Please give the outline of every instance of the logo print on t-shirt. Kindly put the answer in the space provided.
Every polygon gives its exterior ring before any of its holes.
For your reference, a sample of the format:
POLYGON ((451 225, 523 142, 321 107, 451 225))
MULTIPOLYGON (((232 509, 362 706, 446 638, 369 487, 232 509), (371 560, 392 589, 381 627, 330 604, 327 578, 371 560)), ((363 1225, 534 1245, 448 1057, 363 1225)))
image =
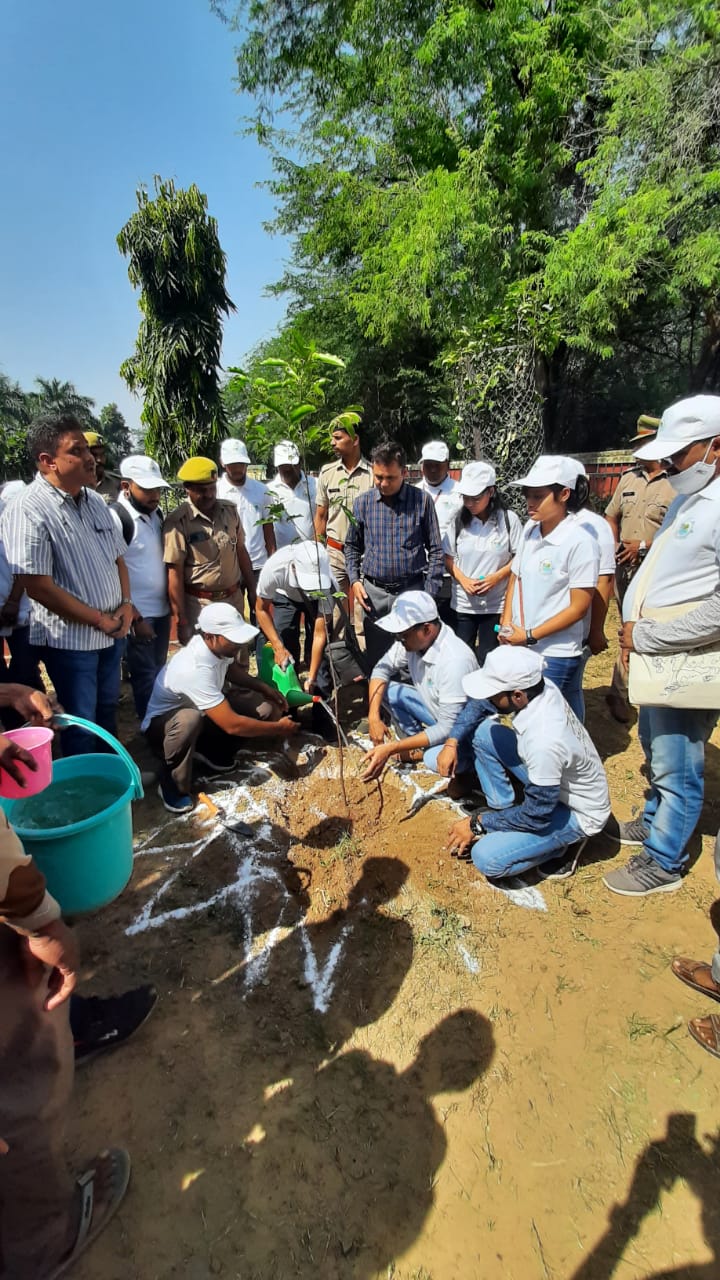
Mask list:
POLYGON ((678 526, 675 536, 680 539, 686 538, 693 531, 695 522, 694 519, 685 519, 678 526))
POLYGON ((548 575, 552 573, 553 567, 552 559, 545 559, 540 561, 539 565, 539 569, 540 573, 544 575, 548 575))

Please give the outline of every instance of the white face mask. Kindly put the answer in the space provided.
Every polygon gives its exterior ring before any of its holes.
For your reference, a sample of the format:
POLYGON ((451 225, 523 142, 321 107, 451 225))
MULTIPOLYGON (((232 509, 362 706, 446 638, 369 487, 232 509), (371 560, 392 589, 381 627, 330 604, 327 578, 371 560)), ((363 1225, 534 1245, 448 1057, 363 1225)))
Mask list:
POLYGON ((706 461, 712 442, 709 442, 704 458, 682 471, 675 474, 668 474, 668 479, 675 492, 682 495, 694 494, 701 491, 715 476, 715 463, 710 463, 706 461))

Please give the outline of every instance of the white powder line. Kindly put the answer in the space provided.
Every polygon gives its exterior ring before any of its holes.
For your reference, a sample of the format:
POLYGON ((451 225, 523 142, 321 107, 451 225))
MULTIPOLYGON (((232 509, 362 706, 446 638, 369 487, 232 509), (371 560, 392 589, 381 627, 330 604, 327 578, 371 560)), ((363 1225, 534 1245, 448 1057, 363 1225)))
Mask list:
POLYGON ((471 973, 476 974, 480 971, 480 965, 476 958, 470 953, 464 945, 457 943, 458 951, 466 967, 471 973))
POLYGON ((342 953, 349 928, 348 922, 344 925, 339 937, 333 945, 321 970, 320 969, 309 938, 305 924, 301 921, 299 930, 305 954, 304 977, 312 993, 314 1007, 318 1013, 326 1013, 334 988, 333 977, 342 953))

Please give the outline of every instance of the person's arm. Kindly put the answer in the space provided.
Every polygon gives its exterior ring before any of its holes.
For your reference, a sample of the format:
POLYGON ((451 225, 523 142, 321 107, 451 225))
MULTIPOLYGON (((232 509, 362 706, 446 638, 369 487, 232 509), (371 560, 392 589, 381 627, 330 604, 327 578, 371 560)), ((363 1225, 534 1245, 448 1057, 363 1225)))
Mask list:
POLYGON ((512 609, 517 580, 517 576, 511 567, 511 571, 508 578, 508 583, 504 600, 502 612, 500 618, 500 628, 512 626, 512 609))
POLYGON ((245 544, 238 542, 237 551, 237 555, 238 563, 243 582, 247 595, 250 608, 254 610, 256 602, 256 589, 254 572, 252 568, 252 564, 245 544))
POLYGON ((228 670, 226 677, 227 681, 237 688, 242 688, 261 693, 269 700, 279 706, 284 714, 290 710, 286 699, 274 685, 265 682, 251 675, 235 661, 228 670))
POLYGON ((720 586, 714 593, 695 608, 680 616, 667 621, 655 621, 648 619, 625 623, 621 630, 621 648, 644 654, 658 654, 690 651, 720 641, 720 586))
POLYGON ((588 634, 588 645, 592 654, 596 655, 607 649, 608 645, 604 630, 609 604, 613 594, 614 574, 600 574, 592 601, 590 630, 588 634))
POLYGON ((293 662, 292 655, 285 646, 275 627, 271 609, 271 600, 258 595, 256 601, 256 623, 272 647, 275 663, 281 667, 293 662))
POLYGON ((327 505, 322 506, 318 505, 315 510, 314 527, 316 540, 320 542, 324 542, 326 537, 329 509, 327 505))
POLYGON ((394 739, 376 744, 366 755, 363 762, 364 768, 361 778, 364 781, 371 781, 381 776, 390 758, 395 755, 416 749, 425 750, 430 745, 428 735, 424 730, 410 737, 398 740, 394 739))
POLYGON ((436 511, 432 500, 427 494, 423 494, 424 500, 421 521, 424 543, 427 555, 427 561, 424 580, 424 590, 433 597, 437 597, 441 592, 444 567, 444 555, 443 548, 436 511))
POLYGON ((616 545, 620 542, 619 532, 619 518, 613 515, 609 515, 607 509, 605 513, 605 518, 612 531, 616 545))
POLYGON ((168 595, 172 617, 176 620, 178 642, 182 645, 186 645, 192 637, 192 629, 185 615, 186 599, 183 566, 178 564, 167 564, 168 586, 168 595))
POLYGON ((482 827, 482 831, 473 830, 476 837, 484 832, 508 831, 512 830, 540 834, 546 831, 549 822, 560 801, 560 785, 540 785, 527 781, 522 803, 501 811, 486 812, 481 815, 478 821, 482 827))
POLYGON ((50 576, 40 575, 25 575, 24 580, 25 589, 30 597, 64 620, 84 624, 108 636, 119 637, 123 623, 118 611, 117 615, 108 614, 85 604, 77 598, 57 585, 50 576))
POLYGON ((313 634, 308 674, 304 684, 305 691, 312 694, 314 691, 327 640, 327 629, 325 619, 319 609, 313 625, 313 634))
POLYGON ((297 732, 300 726, 289 716, 284 716, 276 721, 263 721, 236 713, 226 698, 220 703, 204 712, 212 722, 229 735, 243 737, 275 737, 297 732))
POLYGON ((19 606, 24 590, 24 579, 22 575, 15 575, 13 581, 10 593, 4 603, 0 608, 0 626, 14 628, 17 621, 19 606))
POLYGON ((130 601, 130 603, 122 604, 114 616, 122 618, 122 625, 119 631, 113 634, 118 638, 123 638, 127 635, 136 613, 131 600, 131 592, 129 574, 124 558, 120 555, 116 561, 122 600, 130 601))
POLYGON ((369 684, 368 732, 372 742, 377 745, 383 742, 390 734, 389 726, 385 724, 380 714, 382 704, 389 681, 389 677, 380 677, 373 672, 369 684))
MULTIPOLYGON (((563 630, 584 618, 593 601, 595 588, 570 588, 570 602, 567 607, 543 622, 531 627, 534 638, 540 640, 563 630)), ((518 646, 527 644, 526 629, 505 621, 503 616, 503 625, 512 626, 512 634, 506 637, 500 636, 500 642, 518 646)))
POLYGON ((263 536, 268 557, 274 555, 277 549, 273 522, 269 520, 262 523, 263 536))
POLYGON ((362 499, 364 495, 360 495, 353 505, 353 519, 349 525, 344 549, 346 570, 350 584, 350 594, 352 599, 360 605, 365 612, 369 612, 371 608, 370 602, 361 580, 361 564, 364 551, 364 506, 362 499))

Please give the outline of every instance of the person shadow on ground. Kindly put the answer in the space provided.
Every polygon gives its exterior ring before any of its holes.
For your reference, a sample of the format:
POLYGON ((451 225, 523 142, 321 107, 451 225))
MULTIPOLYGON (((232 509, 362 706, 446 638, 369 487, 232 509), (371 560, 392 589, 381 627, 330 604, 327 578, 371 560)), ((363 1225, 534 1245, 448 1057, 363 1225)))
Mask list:
POLYGON ((433 1205, 435 1177, 446 1155, 447 1140, 432 1103, 438 1093, 466 1091, 482 1078, 494 1055, 492 1024, 477 1012, 465 1008, 446 1017, 421 1040, 417 1054, 405 1072, 359 1048, 320 1064, 301 1089, 287 1088, 275 1094, 261 1112, 261 1138, 254 1147, 251 1175, 245 1186, 241 1213, 243 1242, 253 1258, 264 1258, 263 1275, 269 1279, 308 1274, 313 1263, 324 1280, 364 1280, 381 1273, 416 1240, 433 1205))
POLYGON ((696 1116, 690 1112, 669 1114, 665 1137, 649 1144, 638 1159, 625 1203, 611 1208, 606 1232, 573 1275, 571 1280, 610 1280, 622 1262, 628 1245, 639 1233, 643 1220, 657 1209, 662 1193, 671 1191, 676 1181, 682 1179, 696 1195, 701 1205, 703 1229, 706 1242, 713 1254, 712 1262, 685 1265, 651 1273, 645 1280, 716 1280, 720 1273, 720 1203, 717 1192, 720 1181, 720 1132, 707 1138, 708 1148, 703 1147, 696 1136, 696 1116))

